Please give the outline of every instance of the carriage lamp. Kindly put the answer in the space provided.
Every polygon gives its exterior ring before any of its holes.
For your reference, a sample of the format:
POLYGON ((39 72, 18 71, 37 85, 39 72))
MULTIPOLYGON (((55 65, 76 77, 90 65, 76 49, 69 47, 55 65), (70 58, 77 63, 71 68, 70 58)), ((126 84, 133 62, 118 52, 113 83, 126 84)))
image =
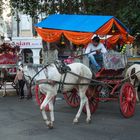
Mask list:
POLYGON ((63 41, 60 43, 63 45, 66 43, 63 41))
POLYGON ((115 25, 113 23, 112 28, 112 33, 115 33, 115 25))
POLYGON ((115 31, 116 30, 112 29, 112 33, 115 33, 115 31))

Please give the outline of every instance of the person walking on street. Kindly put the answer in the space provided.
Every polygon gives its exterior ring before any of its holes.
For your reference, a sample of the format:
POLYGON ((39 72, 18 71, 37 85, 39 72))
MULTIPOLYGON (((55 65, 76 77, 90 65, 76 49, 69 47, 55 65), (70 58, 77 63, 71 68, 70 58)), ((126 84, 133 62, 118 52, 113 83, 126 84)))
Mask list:
POLYGON ((24 84, 25 86, 24 75, 22 69, 23 68, 19 68, 17 72, 16 76, 14 80, 14 83, 18 83, 19 89, 19 97, 20 95, 19 99, 23 99, 24 97, 24 84))

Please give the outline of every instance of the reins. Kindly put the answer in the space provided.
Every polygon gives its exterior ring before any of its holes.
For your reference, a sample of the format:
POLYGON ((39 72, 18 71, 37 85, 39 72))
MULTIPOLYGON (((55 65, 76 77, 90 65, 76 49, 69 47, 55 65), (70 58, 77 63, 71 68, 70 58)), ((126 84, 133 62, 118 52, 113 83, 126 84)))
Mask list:
POLYGON ((94 50, 92 51, 88 52, 90 53, 85 53, 78 55, 72 56, 69 58, 67 59, 72 59, 81 57, 92 53, 97 51, 98 50, 94 50))
MULTIPOLYGON (((59 91, 62 91, 63 87, 63 85, 84 85, 82 86, 87 85, 89 85, 94 86, 96 82, 96 85, 109 86, 107 87, 113 88, 114 88, 114 87, 110 85, 106 82, 104 82, 93 79, 88 78, 77 74, 70 71, 72 70, 68 69, 64 69, 67 70, 63 73, 64 75, 63 79, 59 81, 53 80, 47 80, 42 82, 41 80, 37 81, 37 84, 45 83, 48 84, 53 84, 49 81, 52 81, 58 84, 59 84, 59 91), (78 77, 81 78, 91 81, 91 83, 66 83, 65 80, 66 76, 68 73, 78 77), (95 83, 92 83, 93 82, 95 83)), ((32 85, 32 83, 34 79, 39 73, 50 65, 49 63, 48 65, 47 65, 42 68, 31 78, 31 77, 24 74, 25 76, 29 77, 31 81, 30 84, 30 88, 32 85)), ((139 73, 140 71, 137 72, 133 74, 128 77, 127 77, 120 81, 122 82, 119 83, 122 83, 129 79, 130 77, 139 73)), ((59 68, 57 67, 56 67, 57 69, 59 68)), ((62 74, 61 72, 60 74, 62 74)))

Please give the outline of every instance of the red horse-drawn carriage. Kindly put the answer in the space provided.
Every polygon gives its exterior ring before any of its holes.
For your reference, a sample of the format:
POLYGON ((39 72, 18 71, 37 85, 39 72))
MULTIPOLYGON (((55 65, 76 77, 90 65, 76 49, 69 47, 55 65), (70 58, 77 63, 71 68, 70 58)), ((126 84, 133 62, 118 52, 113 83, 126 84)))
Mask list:
MULTIPOLYGON (((91 113, 94 113, 96 110, 100 101, 108 101, 112 100, 114 101, 118 101, 120 105, 120 110, 122 115, 126 118, 133 116, 135 111, 136 99, 136 94, 133 85, 129 82, 124 77, 125 68, 127 63, 127 59, 125 55, 117 53, 118 54, 112 54, 108 53, 104 55, 104 66, 100 71, 96 73, 95 78, 94 76, 92 80, 91 78, 91 82, 87 91, 86 94, 89 100, 89 104, 91 113)), ((73 107, 78 107, 80 103, 80 97, 78 96, 76 88, 75 88, 71 90, 71 91, 63 93, 64 98, 69 105, 73 107)), ((38 92, 38 86, 36 86, 36 98, 39 105, 42 103, 45 97, 45 95, 38 92)), ((87 113, 86 112, 86 109, 84 107, 83 112, 87 113)), ((46 107, 46 111, 48 108, 49 107, 46 107)))
POLYGON ((6 88, 5 88, 6 82, 11 82, 13 87, 15 88, 16 87, 13 83, 16 73, 17 67, 18 57, 18 53, 20 49, 19 46, 12 45, 8 43, 2 43, 4 44, 0 45, 0 86, 2 89, 2 85, 5 89, 4 88, 4 95, 6 92, 6 88))
MULTIPOLYGON (((114 45, 121 40, 124 43, 130 42, 134 39, 133 37, 131 41, 128 36, 128 30, 119 20, 112 16, 106 16, 72 15, 61 15, 51 15, 47 18, 41 22, 35 25, 36 26, 36 30, 41 37, 47 42, 51 43, 59 40, 63 34, 68 40, 77 45, 89 43, 94 34, 100 35, 102 36, 107 35, 111 35, 116 37, 108 41, 114 45), (58 21, 56 25, 56 20, 58 21)), ((104 56, 104 66, 101 71, 98 72, 92 80, 91 78, 91 84, 90 84, 86 94, 87 94, 89 100, 90 108, 91 112, 94 113, 98 106, 99 101, 115 100, 119 102, 122 115, 127 118, 133 116, 135 111, 136 97, 134 87, 124 78, 124 74, 126 65, 126 58, 122 55, 116 54, 109 54, 106 56, 104 56)), ((78 95, 76 94, 77 92, 76 88, 71 91, 63 93, 64 97, 66 101, 70 106, 75 107, 79 106, 80 100, 78 95)), ((38 93, 38 88, 36 88, 36 96, 38 104, 40 105, 44 99, 45 95, 38 93)), ((85 112, 85 108, 83 111, 85 112)))

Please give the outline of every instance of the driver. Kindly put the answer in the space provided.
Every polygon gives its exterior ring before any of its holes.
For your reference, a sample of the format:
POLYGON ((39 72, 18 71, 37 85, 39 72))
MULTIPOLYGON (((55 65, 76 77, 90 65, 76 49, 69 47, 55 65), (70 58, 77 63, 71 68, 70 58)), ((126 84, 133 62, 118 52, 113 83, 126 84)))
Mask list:
POLYGON ((97 62, 98 59, 101 59, 102 61, 103 57, 102 54, 107 52, 106 48, 105 47, 101 42, 100 44, 100 38, 97 36, 95 36, 92 40, 92 42, 88 44, 88 45, 85 52, 88 56, 88 57, 92 64, 93 65, 96 67, 96 71, 98 71, 102 68, 101 67, 97 62))

